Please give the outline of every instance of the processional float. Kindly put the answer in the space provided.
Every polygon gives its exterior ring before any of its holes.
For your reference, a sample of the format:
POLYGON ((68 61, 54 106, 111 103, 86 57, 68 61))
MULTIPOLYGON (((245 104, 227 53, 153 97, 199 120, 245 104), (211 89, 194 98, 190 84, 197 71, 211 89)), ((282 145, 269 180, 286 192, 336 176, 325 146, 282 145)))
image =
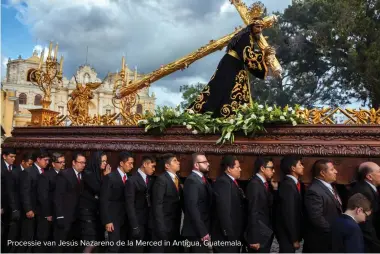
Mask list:
MULTIPOLYGON (((45 126, 64 125, 64 120, 69 119, 72 126, 90 125, 94 126, 99 125, 117 125, 116 121, 119 120, 119 125, 134 126, 144 117, 132 110, 135 106, 138 100, 138 93, 141 89, 146 88, 156 81, 176 71, 188 68, 191 64, 200 59, 227 46, 230 40, 244 28, 240 27, 233 32, 217 40, 210 40, 209 43, 199 48, 195 51, 177 60, 163 66, 137 80, 136 73, 133 81, 129 81, 129 73, 125 64, 125 58, 122 57, 121 71, 116 75, 116 79, 113 83, 113 97, 112 102, 114 107, 118 109, 120 113, 89 116, 88 111, 88 104, 92 97, 90 91, 99 87, 101 83, 77 84, 76 88, 73 92, 67 106, 69 114, 65 116, 48 109, 51 102, 51 92, 52 88, 59 90, 62 86, 62 73, 63 57, 58 65, 57 58, 58 45, 56 46, 54 56, 51 55, 52 44, 50 44, 48 56, 43 71, 43 51, 39 68, 30 74, 30 80, 43 91, 44 95, 42 102, 43 108, 30 110, 32 113, 32 125, 39 126, 45 126), (82 96, 81 90, 88 91, 88 96, 82 96)), ((329 108, 319 109, 303 110, 299 112, 309 123, 316 124, 322 123, 327 124, 334 124, 333 115, 339 113, 345 115, 348 119, 345 123, 349 124, 356 123, 380 123, 379 110, 372 109, 368 110, 355 110, 338 108, 334 109, 329 108)), ((260 2, 255 2, 249 8, 240 0, 229 0, 233 4, 245 24, 249 25, 254 18, 261 18, 264 12, 264 5, 260 2)), ((282 69, 280 64, 275 55, 270 55, 266 60, 266 64, 274 77, 281 77, 282 69)), ((277 16, 273 15, 262 18, 264 28, 269 28, 273 26, 277 20, 277 16)), ((259 39, 255 41, 261 52, 270 47, 265 37, 261 33, 259 39)))
MULTIPOLYGON (((380 163, 379 157, 380 151, 379 141, 380 129, 374 124, 380 124, 380 109, 361 110, 359 111, 339 108, 335 109, 330 108, 305 110, 301 112, 310 124, 295 126, 286 125, 280 126, 268 126, 267 131, 258 134, 256 138, 244 137, 240 136, 231 144, 226 144, 222 146, 215 145, 218 135, 194 135, 188 129, 181 127, 168 128, 163 136, 153 133, 148 133, 141 127, 108 126, 115 125, 115 119, 121 115, 125 120, 122 125, 135 125, 141 116, 132 112, 131 108, 136 102, 137 94, 139 90, 149 86, 157 80, 178 70, 185 69, 194 62, 216 51, 224 48, 234 36, 245 28, 238 28, 232 33, 217 40, 212 40, 206 45, 193 52, 146 75, 140 81, 135 77, 133 81, 129 81, 124 56, 122 60, 122 67, 114 82, 114 105, 120 109, 120 115, 98 116, 88 123, 74 123, 71 128, 53 127, 46 128, 42 126, 62 125, 58 116, 54 117, 47 115, 42 122, 39 118, 39 127, 33 128, 15 128, 11 138, 6 139, 3 147, 12 147, 20 149, 25 153, 29 150, 42 147, 55 150, 63 150, 70 154, 75 150, 103 150, 111 152, 122 151, 137 152, 137 162, 142 154, 151 154, 173 152, 181 158, 181 176, 185 176, 192 172, 191 163, 182 163, 191 160, 191 153, 200 151, 210 154, 209 158, 211 165, 219 165, 221 154, 233 154, 239 156, 243 170, 241 179, 248 180, 253 174, 251 168, 256 156, 263 155, 275 156, 278 161, 282 155, 295 155, 304 157, 305 168, 310 168, 317 157, 329 157, 333 159, 337 169, 343 172, 338 179, 339 183, 349 183, 354 171, 347 170, 369 158, 380 163), (333 115, 338 112, 342 113, 349 119, 344 123, 352 125, 330 125, 335 123, 333 115), (87 126, 75 127, 82 124, 87 126)), ((51 75, 45 78, 40 69, 36 71, 30 79, 40 86, 46 96, 44 100, 48 104, 51 88, 55 85, 58 89, 62 73, 62 64, 56 74, 51 70, 57 70, 58 64, 56 60, 49 60, 52 64, 46 66, 50 71, 51 75)), ((252 18, 261 16, 263 12, 263 4, 255 3, 249 8, 240 0, 230 0, 238 11, 245 24, 249 24, 252 18)), ((267 64, 274 76, 281 77, 281 67, 276 57, 272 55, 267 64)), ((85 107, 80 110, 76 110, 74 96, 71 102, 71 115, 89 114, 85 107)), ((263 18, 265 28, 271 27, 276 21, 276 15, 263 18)), ((261 35, 256 44, 263 50, 269 46, 264 36, 261 35)), ((215 179, 219 174, 218 169, 211 168, 209 176, 215 179)), ((111 153, 109 159, 117 163, 116 153, 111 153)), ((307 174, 303 180, 307 183, 312 180, 311 174, 307 174)), ((85 84, 81 84, 77 89, 84 88, 85 84)), ((92 86, 88 88, 94 88, 98 85, 92 86)))

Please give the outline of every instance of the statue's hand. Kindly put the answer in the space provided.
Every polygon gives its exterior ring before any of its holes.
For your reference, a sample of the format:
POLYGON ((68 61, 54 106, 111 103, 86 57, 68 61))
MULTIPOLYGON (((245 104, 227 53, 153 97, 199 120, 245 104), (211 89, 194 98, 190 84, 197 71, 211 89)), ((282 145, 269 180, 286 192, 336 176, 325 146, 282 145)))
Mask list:
POLYGON ((264 54, 267 55, 275 55, 276 53, 276 49, 275 51, 274 47, 269 46, 264 49, 264 54))

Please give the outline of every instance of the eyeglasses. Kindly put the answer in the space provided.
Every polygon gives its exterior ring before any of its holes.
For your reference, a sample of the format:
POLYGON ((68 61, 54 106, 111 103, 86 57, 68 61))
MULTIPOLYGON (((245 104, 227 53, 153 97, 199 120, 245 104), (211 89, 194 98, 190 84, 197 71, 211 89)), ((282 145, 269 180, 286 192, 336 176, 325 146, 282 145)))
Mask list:
POLYGON ((77 163, 85 165, 87 163, 85 162, 81 161, 83 162, 76 161, 77 163))
POLYGON ((270 169, 274 169, 274 166, 265 166, 264 168, 270 169))
POLYGON ((362 212, 366 215, 364 216, 369 217, 371 214, 371 210, 369 210, 365 211, 362 207, 357 207, 357 208, 362 210, 362 212))
POLYGON ((201 163, 208 163, 208 161, 202 161, 200 162, 195 162, 200 164, 201 163))
POLYGON ((65 161, 57 161, 53 163, 61 164, 65 164, 65 161))
POLYGON ((107 163, 107 160, 102 160, 101 163, 107 163))

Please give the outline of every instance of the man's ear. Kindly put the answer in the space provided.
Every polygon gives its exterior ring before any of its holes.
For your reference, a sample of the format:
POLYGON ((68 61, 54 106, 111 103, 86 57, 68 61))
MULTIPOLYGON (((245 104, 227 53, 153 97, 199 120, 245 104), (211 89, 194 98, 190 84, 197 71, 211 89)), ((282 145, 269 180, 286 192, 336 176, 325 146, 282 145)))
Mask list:
POLYGON ((370 172, 369 174, 367 174, 365 178, 369 180, 370 181, 374 180, 372 178, 372 176, 370 172))

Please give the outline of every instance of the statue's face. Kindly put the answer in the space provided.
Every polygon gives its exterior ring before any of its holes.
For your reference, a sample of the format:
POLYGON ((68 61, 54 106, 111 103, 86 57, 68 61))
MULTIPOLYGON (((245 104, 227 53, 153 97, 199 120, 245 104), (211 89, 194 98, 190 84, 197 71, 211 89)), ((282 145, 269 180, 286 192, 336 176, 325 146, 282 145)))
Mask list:
POLYGON ((263 29, 263 28, 262 24, 256 24, 252 26, 252 31, 255 35, 260 34, 262 33, 263 29))

